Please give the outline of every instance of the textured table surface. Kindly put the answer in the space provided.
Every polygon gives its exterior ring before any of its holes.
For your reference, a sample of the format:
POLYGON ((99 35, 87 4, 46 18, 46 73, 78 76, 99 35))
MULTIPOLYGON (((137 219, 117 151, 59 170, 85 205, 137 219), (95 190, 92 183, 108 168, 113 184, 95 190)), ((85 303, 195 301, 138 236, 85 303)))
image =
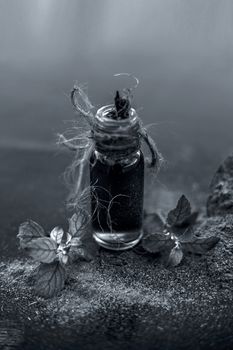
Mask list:
MULTIPOLYGON (((56 225, 66 226, 67 213, 64 204, 66 191, 61 174, 70 161, 68 155, 50 151, 37 152, 31 151, 2 150, 0 154, 1 221, 0 226, 1 239, 0 280, 1 285, 0 294, 1 301, 0 316, 0 345, 5 349, 116 349, 183 349, 229 349, 233 346, 232 328, 233 324, 232 284, 224 284, 218 275, 219 271, 227 272, 231 257, 226 257, 228 263, 220 264, 224 248, 221 244, 218 249, 204 258, 187 256, 180 267, 165 269, 159 260, 153 256, 141 256, 132 251, 116 254, 101 250, 99 256, 90 263, 82 262, 73 267, 65 289, 59 297, 46 301, 35 296, 30 281, 30 275, 36 264, 19 252, 16 237, 19 224, 29 218, 38 222, 48 231, 56 225)), ((197 208, 205 206, 208 177, 208 172, 203 165, 202 177, 196 167, 191 170, 192 163, 180 164, 161 174, 160 181, 156 181, 152 184, 147 180, 145 206, 148 211, 159 209, 167 210, 172 208, 181 193, 185 193, 197 208)), ((209 221, 206 225, 206 232, 222 226, 222 222, 209 221)))

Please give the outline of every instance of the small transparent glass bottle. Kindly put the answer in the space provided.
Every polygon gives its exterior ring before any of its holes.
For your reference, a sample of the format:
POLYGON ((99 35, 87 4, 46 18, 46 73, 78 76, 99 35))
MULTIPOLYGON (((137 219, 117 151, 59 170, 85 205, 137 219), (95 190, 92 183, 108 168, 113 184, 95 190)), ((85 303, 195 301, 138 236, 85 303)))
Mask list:
POLYGON ((108 249, 117 250, 123 250, 131 248, 140 241, 142 234, 143 204, 144 182, 144 158, 141 149, 139 132, 140 122, 136 112, 133 108, 129 108, 127 116, 123 118, 113 118, 115 108, 114 104, 102 107, 98 110, 94 118, 92 133, 95 146, 90 158, 90 181, 92 190, 91 196, 92 225, 94 238, 99 245, 108 249))

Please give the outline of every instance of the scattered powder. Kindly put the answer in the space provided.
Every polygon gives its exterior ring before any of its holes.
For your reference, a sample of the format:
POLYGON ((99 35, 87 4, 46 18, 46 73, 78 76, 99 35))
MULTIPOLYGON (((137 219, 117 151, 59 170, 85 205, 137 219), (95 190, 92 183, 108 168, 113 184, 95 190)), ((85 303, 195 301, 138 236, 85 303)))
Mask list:
POLYGON ((205 340, 212 330, 214 338, 219 336, 217 330, 221 331, 221 325, 225 325, 224 332, 231 328, 232 301, 233 281, 233 229, 233 216, 228 215, 224 218, 211 218, 204 221, 197 229, 197 233, 213 234, 221 236, 221 240, 216 247, 205 256, 186 256, 180 266, 173 268, 165 268, 159 257, 152 255, 139 255, 132 251, 117 253, 100 250, 99 256, 92 262, 80 262, 70 267, 69 276, 64 290, 56 297, 47 300, 34 295, 33 285, 34 275, 38 264, 31 260, 14 260, 0 264, 0 283, 1 311, 7 318, 13 308, 22 320, 28 319, 38 323, 55 324, 59 327, 75 328, 79 335, 104 333, 105 337, 116 337, 116 330, 119 326, 119 337, 135 336, 134 341, 145 339, 153 339, 155 332, 164 336, 169 332, 174 337, 181 337, 187 346, 191 337, 201 337, 205 340), (186 334, 182 333, 185 326, 186 334))

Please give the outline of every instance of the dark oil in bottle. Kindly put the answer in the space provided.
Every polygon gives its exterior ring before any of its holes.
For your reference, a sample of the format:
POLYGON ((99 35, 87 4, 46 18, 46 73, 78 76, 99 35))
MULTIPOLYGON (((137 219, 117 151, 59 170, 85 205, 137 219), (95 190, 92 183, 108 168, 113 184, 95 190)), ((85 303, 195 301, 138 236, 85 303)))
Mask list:
POLYGON ((93 152, 91 159, 90 177, 91 183, 93 187, 91 199, 92 215, 92 224, 94 232, 94 237, 99 244, 109 249, 121 250, 130 248, 136 244, 140 240, 142 232, 143 195, 144 181, 144 160, 142 152, 138 151, 127 164, 118 163, 110 165, 98 159, 96 152, 93 152))

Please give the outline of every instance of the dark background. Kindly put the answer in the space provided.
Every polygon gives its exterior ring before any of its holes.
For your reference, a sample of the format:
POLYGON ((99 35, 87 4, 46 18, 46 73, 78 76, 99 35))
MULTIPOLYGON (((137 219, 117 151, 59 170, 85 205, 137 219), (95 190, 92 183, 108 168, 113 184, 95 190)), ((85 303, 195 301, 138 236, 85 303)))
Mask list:
POLYGON ((233 80, 233 4, 231 0, 120 0, 116 1, 106 0, 0 0, 0 106, 1 118, 0 131, 1 147, 22 148, 48 148, 54 145, 57 132, 67 129, 65 121, 73 119, 74 114, 67 96, 75 81, 87 83, 90 98, 94 105, 98 107, 111 102, 115 89, 131 85, 131 81, 124 78, 113 78, 113 73, 124 72, 132 73, 140 79, 140 85, 135 93, 134 106, 138 108, 144 123, 159 123, 150 129, 168 162, 172 163, 178 153, 182 160, 190 163, 200 157, 211 166, 210 171, 214 169, 221 159, 232 150, 233 115, 233 100, 232 96, 233 80))

